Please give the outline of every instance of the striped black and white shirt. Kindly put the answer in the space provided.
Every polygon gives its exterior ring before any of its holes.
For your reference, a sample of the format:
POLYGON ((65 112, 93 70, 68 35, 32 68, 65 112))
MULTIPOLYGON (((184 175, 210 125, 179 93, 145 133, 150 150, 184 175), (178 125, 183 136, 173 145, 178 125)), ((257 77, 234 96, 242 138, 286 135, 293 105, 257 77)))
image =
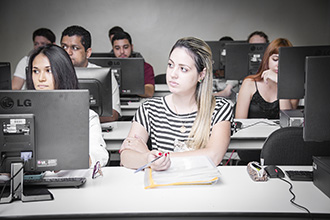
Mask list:
MULTIPOLYGON (((170 109, 164 97, 153 97, 155 98, 148 99, 141 105, 134 116, 133 120, 141 124, 146 130, 151 138, 152 148, 166 152, 167 151, 173 151, 174 147, 174 142, 176 138, 179 141, 186 141, 188 137, 195 119, 197 115, 197 111, 187 114, 177 114, 170 109), (183 125, 187 130, 183 133, 179 130, 183 125)), ((227 120, 233 122, 232 108, 229 102, 225 99, 220 97, 216 97, 216 105, 212 115, 210 133, 211 134, 213 126, 218 122, 227 120)))

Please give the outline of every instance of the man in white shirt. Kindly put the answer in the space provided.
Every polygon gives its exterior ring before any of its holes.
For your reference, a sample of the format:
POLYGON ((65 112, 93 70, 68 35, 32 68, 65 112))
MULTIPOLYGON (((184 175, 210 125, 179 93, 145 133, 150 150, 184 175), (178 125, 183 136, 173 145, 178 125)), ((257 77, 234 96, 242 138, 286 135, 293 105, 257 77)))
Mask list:
MULTIPOLYGON (((15 90, 25 89, 26 72, 26 68, 28 65, 29 56, 24 56, 19 62, 16 67, 13 77, 12 82, 12 89, 15 90)), ((33 32, 33 34, 32 38, 34 46, 34 50, 38 48, 39 47, 44 46, 47 44, 55 44, 56 38, 55 34, 50 30, 46 28, 39 28, 33 32)))
MULTIPOLYGON (((96 65, 88 62, 88 58, 92 55, 91 40, 91 34, 84 27, 74 25, 67 28, 62 32, 61 41, 61 46, 69 55, 71 59, 74 66, 77 67, 85 67, 89 68, 96 67, 100 67, 96 65)), ((118 119, 121 113, 118 84, 113 74, 112 75, 112 98, 113 116, 109 117, 100 117, 100 122, 107 122, 119 120, 118 119)))

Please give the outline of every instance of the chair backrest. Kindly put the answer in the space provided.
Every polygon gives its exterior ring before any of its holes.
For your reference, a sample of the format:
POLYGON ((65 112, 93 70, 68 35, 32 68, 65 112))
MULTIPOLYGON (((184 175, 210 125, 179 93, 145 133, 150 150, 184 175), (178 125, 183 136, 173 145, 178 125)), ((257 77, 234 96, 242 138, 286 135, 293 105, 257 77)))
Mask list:
POLYGON ((155 84, 166 84, 166 74, 165 73, 163 74, 159 74, 155 76, 155 84))
POLYGON ((261 156, 264 160, 264 165, 312 165, 312 156, 330 156, 330 142, 305 142, 303 139, 303 127, 284 127, 286 128, 281 128, 273 132, 266 140, 264 144, 261 152, 261 156))

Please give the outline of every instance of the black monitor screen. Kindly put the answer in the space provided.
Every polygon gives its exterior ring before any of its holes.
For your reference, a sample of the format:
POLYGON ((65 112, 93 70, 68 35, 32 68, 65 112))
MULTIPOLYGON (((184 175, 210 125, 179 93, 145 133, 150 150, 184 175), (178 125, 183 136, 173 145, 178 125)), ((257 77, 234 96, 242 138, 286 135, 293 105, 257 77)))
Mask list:
POLYGON ((278 76, 278 99, 299 99, 304 98, 305 68, 305 60, 306 56, 315 56, 330 55, 330 46, 305 46, 301 47, 283 47, 279 48, 279 53, 278 76))
POLYGON ((226 45, 226 55, 225 74, 225 78, 231 80, 242 80, 249 75, 256 74, 262 60, 263 56, 268 44, 260 44, 238 43, 230 43, 226 45))
POLYGON ((0 94, 0 119, 1 123, 0 142, 0 147, 1 161, 0 172, 10 172, 11 167, 11 163, 22 162, 21 155, 29 155, 33 158, 25 164, 24 170, 27 171, 67 170, 76 169, 84 169, 89 167, 89 92, 86 90, 63 90, 41 91, 31 90, 19 91, 3 90, 0 94))
POLYGON ((111 78, 112 80, 110 68, 75 68, 79 83, 79 89, 88 89, 90 93, 90 108, 96 112, 97 112, 99 116, 112 116, 112 83, 111 78))
POLYGON ((120 96, 131 95, 139 95, 144 94, 144 58, 122 58, 100 57, 92 57, 88 59, 90 62, 103 67, 110 67, 112 72, 114 75, 119 85, 120 91, 120 96))
POLYGON ((330 141, 330 135, 329 131, 330 119, 329 111, 330 107, 330 102, 328 101, 330 92, 330 88, 329 84, 330 80, 330 56, 316 56, 312 57, 306 57, 306 80, 305 87, 306 85, 305 94, 304 115, 305 119, 304 124, 304 141, 330 141))
POLYGON ((0 90, 10 90, 11 88, 11 74, 10 63, 8 62, 0 62, 0 90))
POLYGON ((223 68, 222 63, 220 61, 221 52, 223 51, 224 47, 224 42, 216 41, 206 41, 206 42, 209 46, 210 47, 212 52, 213 66, 213 71, 220 70, 224 69, 223 68))
MULTIPOLYGON (((211 48, 213 61, 213 72, 215 72, 219 70, 224 70, 225 68, 226 48, 226 44, 235 43, 243 43, 247 41, 206 41, 206 42, 209 46, 211 48)), ((221 74, 220 77, 224 77, 224 71, 222 76, 221 74)))

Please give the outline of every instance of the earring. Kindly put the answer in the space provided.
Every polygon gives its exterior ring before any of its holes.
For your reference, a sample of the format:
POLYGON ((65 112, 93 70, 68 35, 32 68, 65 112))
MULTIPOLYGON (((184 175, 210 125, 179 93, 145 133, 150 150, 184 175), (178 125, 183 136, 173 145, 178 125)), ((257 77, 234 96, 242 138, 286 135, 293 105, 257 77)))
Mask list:
POLYGON ((199 83, 202 83, 203 79, 201 79, 200 78, 199 83))

